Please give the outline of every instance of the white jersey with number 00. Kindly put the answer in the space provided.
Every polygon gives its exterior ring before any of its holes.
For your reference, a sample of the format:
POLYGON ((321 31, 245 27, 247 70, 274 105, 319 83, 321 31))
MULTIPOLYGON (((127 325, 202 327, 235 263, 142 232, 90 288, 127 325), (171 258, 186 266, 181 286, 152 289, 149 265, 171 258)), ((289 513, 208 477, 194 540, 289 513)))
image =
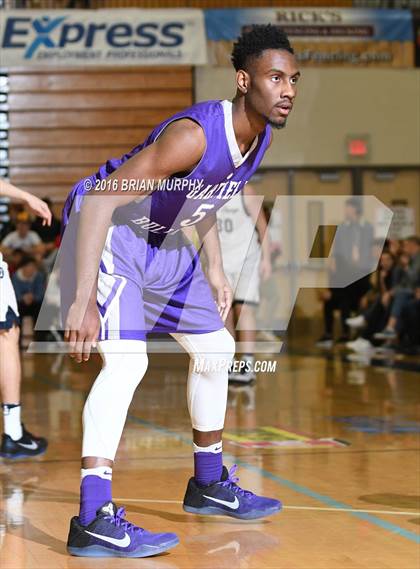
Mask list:
POLYGON ((238 194, 222 207, 217 213, 217 222, 221 246, 224 268, 228 271, 241 271, 246 260, 257 262, 260 252, 260 248, 254 222, 246 211, 243 194, 238 194))
POLYGON ((16 315, 18 315, 18 309, 17 304, 16 297, 10 277, 7 263, 3 259, 1 252, 0 255, 0 322, 5 321, 7 312, 9 308, 12 308, 16 315))

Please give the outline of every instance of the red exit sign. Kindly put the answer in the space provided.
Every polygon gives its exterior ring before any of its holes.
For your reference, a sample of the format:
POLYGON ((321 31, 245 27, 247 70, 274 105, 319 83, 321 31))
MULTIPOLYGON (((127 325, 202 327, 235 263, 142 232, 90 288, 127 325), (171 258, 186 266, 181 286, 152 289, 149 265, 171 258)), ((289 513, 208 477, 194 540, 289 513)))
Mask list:
POLYGON ((363 158, 367 157, 369 154, 369 137, 366 135, 349 135, 346 140, 346 145, 347 153, 348 157, 363 158))

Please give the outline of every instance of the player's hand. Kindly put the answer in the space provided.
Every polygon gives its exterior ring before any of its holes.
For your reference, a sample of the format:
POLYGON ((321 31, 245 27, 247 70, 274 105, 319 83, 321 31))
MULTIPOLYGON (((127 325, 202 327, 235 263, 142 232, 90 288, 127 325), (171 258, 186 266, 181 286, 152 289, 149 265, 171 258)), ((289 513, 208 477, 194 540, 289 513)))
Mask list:
POLYGON ((96 347, 96 343, 98 338, 100 327, 100 321, 98 309, 95 303, 89 302, 86 309, 84 303, 80 303, 74 302, 70 308, 66 322, 64 338, 69 342, 69 355, 79 363, 89 360, 91 349, 96 347))
POLYGON ((48 206, 45 202, 38 198, 30 194, 28 194, 25 202, 28 207, 32 212, 43 220, 43 225, 51 226, 52 214, 48 206))
POLYGON ((218 269, 209 269, 207 273, 208 279, 215 295, 215 298, 219 313, 223 321, 225 321, 232 305, 233 293, 224 271, 220 268, 218 269))
POLYGON ((263 256, 261 260, 259 268, 260 276, 263 281, 263 282, 267 281, 270 277, 272 273, 272 267, 270 259, 263 256))

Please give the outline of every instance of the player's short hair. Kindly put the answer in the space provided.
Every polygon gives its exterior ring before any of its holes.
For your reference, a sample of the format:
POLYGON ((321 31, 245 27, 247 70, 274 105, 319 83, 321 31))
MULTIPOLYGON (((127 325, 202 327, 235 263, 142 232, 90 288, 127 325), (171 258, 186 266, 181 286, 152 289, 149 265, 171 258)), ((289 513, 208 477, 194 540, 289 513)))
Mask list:
POLYGON ((250 26, 245 28, 234 44, 231 56, 232 63, 236 71, 240 69, 246 70, 248 64, 251 59, 260 57, 265 50, 272 49, 276 49, 288 51, 289 53, 294 54, 294 51, 284 30, 278 26, 270 24, 263 25, 259 24, 250 26))

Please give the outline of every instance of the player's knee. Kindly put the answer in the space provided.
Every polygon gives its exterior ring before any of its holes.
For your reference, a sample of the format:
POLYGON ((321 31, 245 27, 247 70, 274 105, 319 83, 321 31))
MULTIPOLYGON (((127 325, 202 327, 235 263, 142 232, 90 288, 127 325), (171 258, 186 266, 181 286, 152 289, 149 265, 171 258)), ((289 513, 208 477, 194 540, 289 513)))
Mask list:
POLYGON ((141 354, 123 354, 119 355, 113 354, 107 354, 104 360, 104 364, 103 369, 111 375, 119 380, 121 386, 121 382, 127 383, 130 382, 138 384, 146 371, 148 366, 148 359, 147 354, 143 353, 141 354))
POLYGON ((227 390, 228 376, 228 372, 235 350, 235 344, 234 340, 228 331, 226 329, 216 332, 212 338, 211 349, 201 350, 197 351, 192 358, 192 370, 200 378, 202 387, 210 390, 209 395, 216 390, 219 395, 227 390))
POLYGON ((235 340, 227 329, 225 328, 213 333, 211 345, 211 349, 199 353, 199 358, 212 362, 224 363, 228 367, 235 354, 235 340))
POLYGON ((103 359, 103 367, 94 384, 87 399, 83 412, 83 422, 86 427, 90 424, 92 416, 97 414, 100 422, 102 410, 107 409, 110 405, 122 412, 126 412, 136 389, 144 376, 147 369, 148 361, 147 355, 145 351, 135 352, 127 350, 127 346, 121 346, 121 350, 118 354, 115 346, 108 346, 100 345, 99 350, 103 359))
POLYGON ((108 341, 100 342, 98 347, 103 360, 103 370, 109 378, 116 378, 120 386, 122 381, 127 386, 129 382, 136 386, 140 382, 146 371, 148 366, 148 359, 146 351, 145 343, 140 341, 130 341, 120 340, 118 341, 108 341))
POLYGON ((236 347, 234 338, 228 330, 225 328, 221 331, 220 341, 223 346, 223 352, 226 359, 230 361, 234 358, 235 354, 236 347))
POLYGON ((189 343, 190 347, 189 352, 192 362, 203 361, 213 362, 222 361, 230 362, 234 356, 235 350, 235 342, 232 336, 225 327, 221 330, 205 334, 196 335, 195 337, 191 336, 189 343))

